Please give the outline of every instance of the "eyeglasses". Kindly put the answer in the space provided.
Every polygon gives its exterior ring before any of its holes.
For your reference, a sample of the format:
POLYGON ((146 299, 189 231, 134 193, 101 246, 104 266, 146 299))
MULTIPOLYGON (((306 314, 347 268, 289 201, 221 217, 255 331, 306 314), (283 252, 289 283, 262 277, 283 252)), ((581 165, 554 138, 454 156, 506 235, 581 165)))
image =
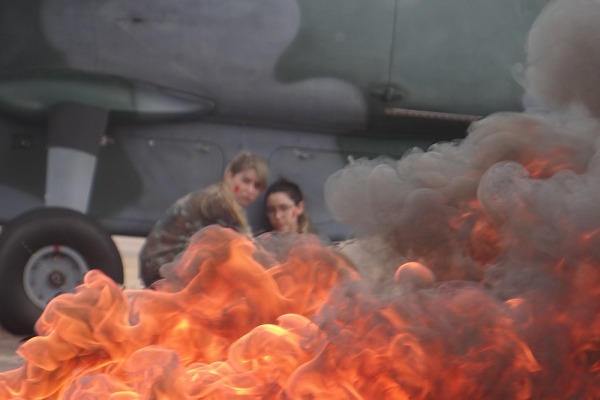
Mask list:
POLYGON ((269 215, 274 215, 278 212, 283 213, 285 213, 292 209, 294 206, 293 204, 289 205, 283 204, 282 205, 278 205, 273 207, 267 207, 266 210, 266 214, 269 215))

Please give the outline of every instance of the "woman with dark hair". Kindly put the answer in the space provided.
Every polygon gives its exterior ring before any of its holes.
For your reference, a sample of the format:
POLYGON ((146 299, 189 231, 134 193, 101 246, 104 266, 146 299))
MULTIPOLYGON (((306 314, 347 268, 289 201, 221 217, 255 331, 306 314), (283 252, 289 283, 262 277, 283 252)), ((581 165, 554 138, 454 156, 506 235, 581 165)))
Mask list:
POLYGON ((305 207, 304 199, 301 191, 298 185, 288 180, 281 178, 270 185, 265 192, 265 208, 268 219, 274 232, 295 233, 307 233, 312 231, 305 207))
POLYGON ((271 261, 264 261, 263 265, 270 267, 286 260, 290 250, 300 243, 312 243, 316 245, 329 245, 329 240, 316 234, 311 226, 302 193, 297 183, 281 178, 269 186, 265 193, 265 211, 272 229, 256 237, 257 246, 269 255, 271 261))

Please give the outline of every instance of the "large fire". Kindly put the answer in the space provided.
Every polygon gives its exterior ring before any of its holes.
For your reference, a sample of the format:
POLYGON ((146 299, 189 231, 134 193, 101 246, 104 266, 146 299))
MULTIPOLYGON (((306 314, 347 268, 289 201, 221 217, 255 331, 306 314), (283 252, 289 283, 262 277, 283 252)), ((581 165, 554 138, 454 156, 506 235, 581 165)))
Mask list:
POLYGON ((168 273, 172 274, 153 290, 123 290, 99 271, 90 271, 76 293, 61 295, 51 302, 36 325, 37 336, 24 343, 17 352, 26 360, 21 368, 1 374, 1 398, 45 399, 50 398, 70 399, 103 398, 127 399, 274 398, 300 367, 313 359, 323 346, 324 334, 308 317, 315 315, 328 298, 331 287, 338 282, 357 279, 356 273, 335 253, 322 247, 314 236, 300 238, 284 262, 267 269, 256 258, 274 264, 267 254, 257 254, 250 240, 230 229, 212 226, 197 233, 184 255, 168 273))
MULTIPOLYGON (((384 297, 372 293, 348 261, 331 249, 323 246, 313 236, 297 237, 283 259, 277 261, 250 240, 230 229, 213 226, 199 232, 179 261, 164 268, 165 278, 155 290, 122 290, 99 271, 89 272, 75 294, 63 294, 51 302, 35 327, 39 335, 24 343, 17 352, 25 359, 21 368, 0 374, 0 399, 448 399, 465 398, 508 399, 594 399, 600 396, 600 278, 597 262, 582 257, 579 264, 559 263, 533 266, 494 264, 487 267, 485 281, 456 280, 436 282, 431 269, 414 261, 395 269, 395 293, 384 297), (510 297, 500 289, 513 267, 525 272, 528 281, 510 297)), ((584 246, 598 234, 592 231, 582 241, 584 246)))
POLYGON ((179 261, 163 267, 164 279, 152 290, 123 290, 99 271, 90 271, 76 293, 61 295, 51 302, 36 325, 37 335, 17 349, 25 362, 20 368, 0 374, 0 399, 270 399, 524 399, 600 399, 600 109, 600 45, 600 3, 593 0, 553 1, 534 25, 528 44, 529 63, 524 85, 535 106, 521 114, 497 113, 474 123, 464 141, 438 144, 427 151, 415 150, 399 160, 358 160, 329 178, 325 188, 326 201, 337 218, 352 228, 359 238, 346 246, 324 247, 312 236, 300 236, 293 240, 261 245, 229 229, 213 226, 198 232, 179 261), (583 47, 586 51, 570 57, 557 57, 583 47))

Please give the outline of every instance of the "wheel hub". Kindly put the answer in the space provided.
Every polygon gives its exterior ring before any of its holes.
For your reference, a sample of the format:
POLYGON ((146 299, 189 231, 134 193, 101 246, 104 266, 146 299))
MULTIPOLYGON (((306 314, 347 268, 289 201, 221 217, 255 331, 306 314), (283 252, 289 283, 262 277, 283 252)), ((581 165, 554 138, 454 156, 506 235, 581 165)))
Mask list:
POLYGON ((66 280, 64 274, 59 271, 53 271, 53 272, 49 274, 49 284, 55 287, 59 287, 63 285, 66 280))
POLYGON ((26 295, 36 305, 42 309, 55 297, 61 293, 72 292, 76 286, 82 283, 84 275, 89 269, 85 260, 76 250, 67 246, 53 245, 41 248, 33 253, 25 265, 23 277, 23 283, 26 295))

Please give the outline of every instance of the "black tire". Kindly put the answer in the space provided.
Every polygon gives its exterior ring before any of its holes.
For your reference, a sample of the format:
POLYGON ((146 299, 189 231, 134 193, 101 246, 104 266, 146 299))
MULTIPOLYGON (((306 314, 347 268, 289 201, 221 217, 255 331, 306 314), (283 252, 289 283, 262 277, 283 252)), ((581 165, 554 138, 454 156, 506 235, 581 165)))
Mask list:
POLYGON ((116 282, 122 285, 124 277, 122 260, 119 251, 108 232, 94 220, 83 214, 73 210, 55 207, 33 209, 20 215, 4 226, 0 235, 0 323, 7 330, 15 334, 34 334, 34 325, 48 302, 61 293, 70 292, 82 282, 83 276, 89 269, 99 269, 116 282))

